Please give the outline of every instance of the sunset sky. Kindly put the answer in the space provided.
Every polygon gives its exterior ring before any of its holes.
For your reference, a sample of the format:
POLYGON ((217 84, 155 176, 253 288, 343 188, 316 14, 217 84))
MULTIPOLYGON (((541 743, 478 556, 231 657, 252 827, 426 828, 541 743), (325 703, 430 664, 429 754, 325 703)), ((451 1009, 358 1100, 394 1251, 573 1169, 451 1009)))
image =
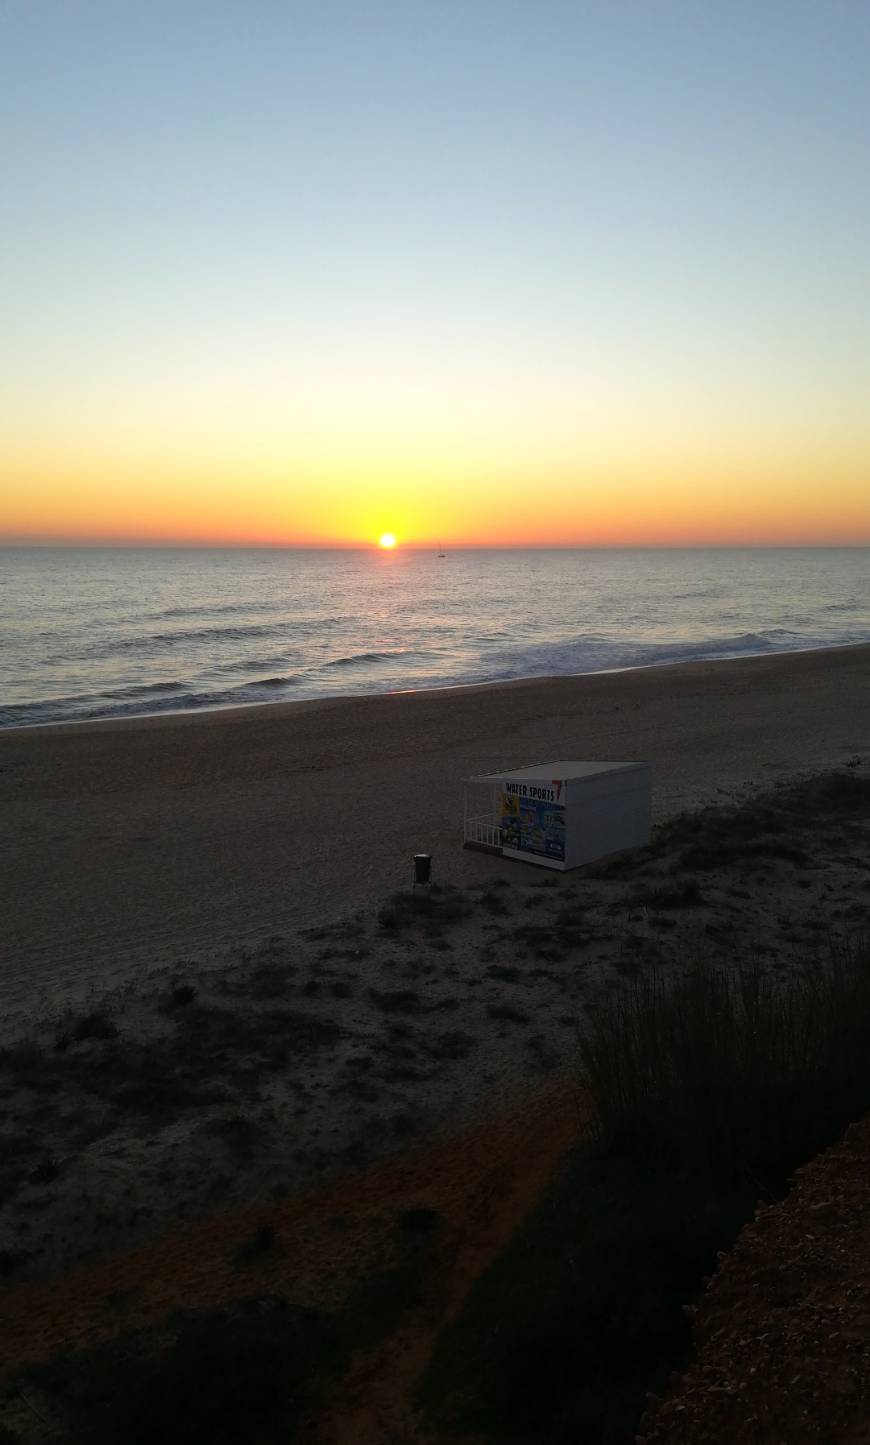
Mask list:
POLYGON ((861 0, 521 0, 269 0, 121 0, 4 0, 0 8, 0 129, 3 159, 0 288, 0 539, 362 545, 390 530, 406 546, 870 542, 870 6, 861 0))

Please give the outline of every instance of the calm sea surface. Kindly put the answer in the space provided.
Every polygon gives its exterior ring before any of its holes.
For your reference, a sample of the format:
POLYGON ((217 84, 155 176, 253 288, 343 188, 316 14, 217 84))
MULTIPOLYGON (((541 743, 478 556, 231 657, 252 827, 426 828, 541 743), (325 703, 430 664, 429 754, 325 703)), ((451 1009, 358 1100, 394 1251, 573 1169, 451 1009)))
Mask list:
POLYGON ((502 551, 412 552, 0 549, 0 726, 376 692, 761 654, 870 641, 870 549, 643 551, 502 551))

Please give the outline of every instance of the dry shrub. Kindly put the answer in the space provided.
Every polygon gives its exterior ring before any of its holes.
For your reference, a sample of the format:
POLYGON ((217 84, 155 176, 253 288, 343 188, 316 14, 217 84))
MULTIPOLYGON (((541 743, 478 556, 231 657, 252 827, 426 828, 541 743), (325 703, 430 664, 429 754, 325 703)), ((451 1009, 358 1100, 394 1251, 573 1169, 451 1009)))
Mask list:
POLYGON ((595 1105, 603 1141, 608 1147, 710 1170, 714 1177, 732 1180, 753 1173, 773 1190, 781 1186, 782 1174, 833 1140, 845 1125, 870 1107, 870 943, 863 938, 831 944, 828 956, 784 971, 768 972, 758 963, 729 972, 699 959, 674 983, 656 969, 601 995, 590 1011, 590 1026, 581 1039, 582 1073, 595 1105))

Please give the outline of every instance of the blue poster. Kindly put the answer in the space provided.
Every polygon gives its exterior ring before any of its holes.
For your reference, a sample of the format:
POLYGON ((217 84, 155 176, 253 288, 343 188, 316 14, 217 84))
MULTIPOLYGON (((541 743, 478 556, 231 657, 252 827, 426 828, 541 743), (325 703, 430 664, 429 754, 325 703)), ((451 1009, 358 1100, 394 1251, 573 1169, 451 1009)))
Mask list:
POLYGON ((549 801, 513 795, 504 792, 501 825, 503 847, 564 862, 565 854, 565 818, 564 807, 549 801))

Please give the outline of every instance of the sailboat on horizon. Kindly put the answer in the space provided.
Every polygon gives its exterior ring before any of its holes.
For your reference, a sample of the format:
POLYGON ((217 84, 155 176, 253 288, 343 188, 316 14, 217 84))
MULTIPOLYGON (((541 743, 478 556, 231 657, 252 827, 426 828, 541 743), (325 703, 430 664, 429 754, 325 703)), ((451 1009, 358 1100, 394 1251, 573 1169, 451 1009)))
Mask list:
POLYGON ((438 550, 437 554, 438 558, 444 558, 446 554, 443 550, 443 545, 441 541, 439 541, 438 546, 438 550))

